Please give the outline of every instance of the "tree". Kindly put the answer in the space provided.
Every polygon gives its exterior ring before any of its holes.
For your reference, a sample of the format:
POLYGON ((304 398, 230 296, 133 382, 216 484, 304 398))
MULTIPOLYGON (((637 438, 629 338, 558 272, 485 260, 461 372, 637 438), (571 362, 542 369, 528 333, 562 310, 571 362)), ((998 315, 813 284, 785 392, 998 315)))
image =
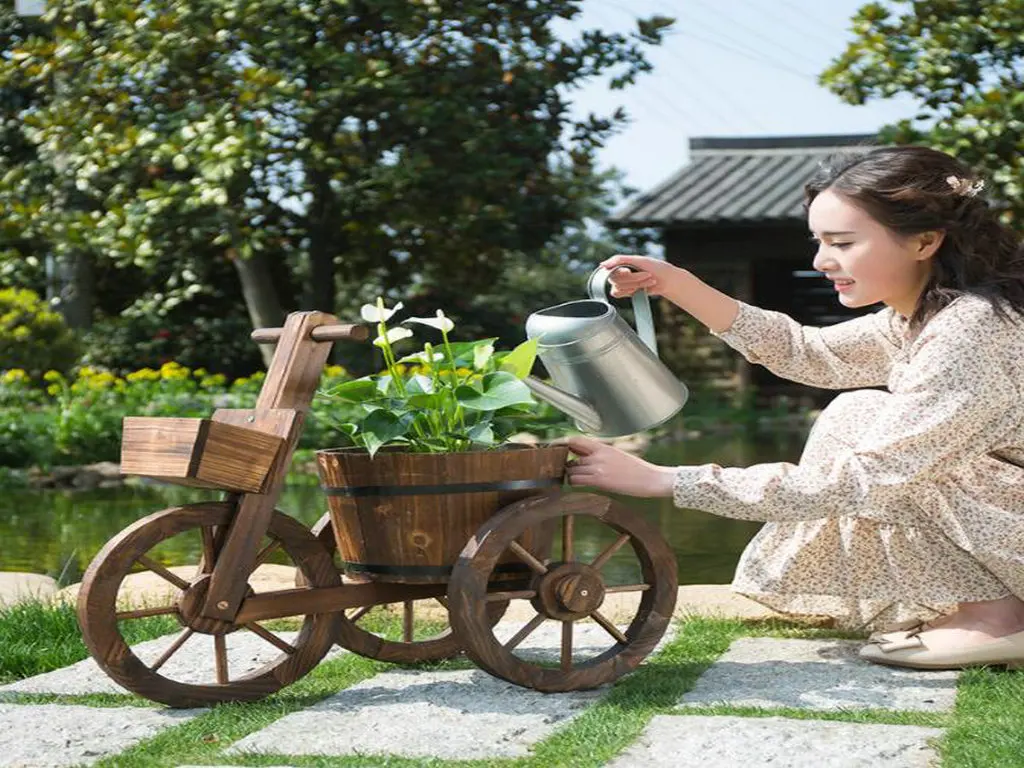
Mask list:
MULTIPOLYGON (((55 183, 53 167, 40 160, 37 148, 27 135, 22 117, 41 106, 41 93, 23 78, 12 78, 0 84, 0 178, 9 178, 10 171, 21 177, 18 196, 4 196, 5 217, 0 225, 0 274, 5 284, 15 284, 45 294, 52 307, 60 311, 71 327, 88 326, 93 304, 93 278, 90 259, 79 249, 66 241, 53 249, 40 230, 22 227, 22 220, 32 207, 27 201, 55 183), (33 169, 25 174, 17 173, 23 166, 33 169)), ((9 5, 0 10, 0 37, 7 58, 30 38, 47 38, 51 30, 35 18, 19 17, 9 5)))
MULTIPOLYGON (((669 18, 644 19, 629 36, 589 30, 570 43, 555 38, 553 22, 577 16, 581 1, 497 3, 473 0, 59 0, 45 17, 53 34, 14 41, 0 64, 0 88, 33 88, 39 105, 18 115, 37 156, 11 165, 0 181, 0 202, 23 201, 8 217, 8 228, 123 265, 149 266, 170 258, 184 274, 201 274, 211 258, 233 262, 253 324, 278 324, 286 307, 333 309, 338 277, 351 280, 382 267, 390 285, 406 284, 413 276, 428 282, 457 281, 467 292, 490 284, 501 271, 503 253, 537 251, 577 216, 596 150, 626 117, 623 113, 573 122, 566 93, 589 77, 611 74, 613 87, 624 87, 649 67, 643 48, 659 43, 669 18), (274 278, 273 266, 287 265, 285 279, 274 278)), ((195 290, 195 283, 181 277, 164 301, 195 290)))
POLYGON ((884 130, 884 137, 897 143, 924 143, 950 152, 985 174, 991 183, 991 190, 1007 221, 1024 231, 1024 0, 900 0, 886 3, 876 2, 863 6, 852 20, 856 37, 822 77, 822 82, 847 102, 861 105, 869 99, 909 94, 921 102, 918 126, 908 119, 884 130))

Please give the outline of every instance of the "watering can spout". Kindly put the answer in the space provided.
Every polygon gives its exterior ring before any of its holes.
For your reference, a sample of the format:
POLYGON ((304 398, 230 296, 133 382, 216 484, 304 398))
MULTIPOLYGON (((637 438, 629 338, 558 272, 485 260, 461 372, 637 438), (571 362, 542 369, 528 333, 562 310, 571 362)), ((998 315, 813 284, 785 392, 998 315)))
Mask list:
POLYGON ((532 376, 528 376, 523 381, 536 396, 572 417, 584 431, 597 433, 601 430, 601 419, 598 413, 589 403, 578 397, 546 383, 532 376))

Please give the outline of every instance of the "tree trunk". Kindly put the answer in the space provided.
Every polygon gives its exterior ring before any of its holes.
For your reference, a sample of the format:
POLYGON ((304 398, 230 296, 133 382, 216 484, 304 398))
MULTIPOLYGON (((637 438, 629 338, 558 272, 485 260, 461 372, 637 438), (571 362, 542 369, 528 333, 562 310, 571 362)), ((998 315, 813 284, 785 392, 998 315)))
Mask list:
POLYGON ((46 271, 47 300, 63 317, 68 327, 76 329, 91 328, 95 303, 95 287, 92 261, 87 254, 77 251, 63 256, 48 254, 45 261, 46 271))
POLYGON ((310 258, 309 283, 305 291, 307 304, 306 308, 333 314, 336 296, 334 255, 337 251, 337 240, 341 234, 333 191, 330 186, 330 175, 321 169, 309 171, 312 199, 308 215, 310 244, 309 252, 310 258))
MULTIPOLYGON (((272 327, 279 327, 283 325, 284 313, 268 267, 266 254, 258 253, 248 258, 242 258, 234 248, 228 250, 227 256, 234 264, 239 276, 244 300, 253 328, 272 327)), ((273 353, 273 347, 269 345, 260 345, 261 352, 265 365, 269 366, 273 353)))

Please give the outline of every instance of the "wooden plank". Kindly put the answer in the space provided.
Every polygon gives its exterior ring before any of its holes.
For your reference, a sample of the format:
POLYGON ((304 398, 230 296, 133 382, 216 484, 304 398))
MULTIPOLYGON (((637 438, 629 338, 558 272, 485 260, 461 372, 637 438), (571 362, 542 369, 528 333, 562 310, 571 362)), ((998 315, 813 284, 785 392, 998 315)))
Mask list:
POLYGON ((304 417, 310 406, 332 345, 310 339, 311 328, 336 322, 333 316, 320 312, 297 312, 289 315, 256 404, 257 415, 270 410, 285 409, 294 411, 284 446, 271 471, 261 494, 246 494, 242 497, 211 577, 210 585, 202 613, 209 618, 233 620, 246 591, 247 578, 253 569, 260 541, 266 531, 276 502, 283 487, 289 464, 300 435, 304 417))
POLYGON ((350 608, 367 607, 411 600, 419 600, 446 596, 447 584, 400 584, 366 583, 316 588, 303 588, 262 593, 247 597, 242 603, 235 620, 240 624, 298 615, 342 611, 350 608))
POLYGON ((123 420, 121 462, 121 474, 147 476, 185 485, 239 492, 260 492, 284 443, 280 437, 253 429, 205 419, 154 417, 127 417, 123 420))

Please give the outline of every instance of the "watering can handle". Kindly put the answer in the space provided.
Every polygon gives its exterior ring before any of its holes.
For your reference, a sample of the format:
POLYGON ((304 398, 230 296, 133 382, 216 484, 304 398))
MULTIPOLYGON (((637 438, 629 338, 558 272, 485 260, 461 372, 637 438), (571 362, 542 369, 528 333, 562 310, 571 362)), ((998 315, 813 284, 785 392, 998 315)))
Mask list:
MULTIPOLYGON (((640 289, 633 293, 632 300, 637 332, 641 340, 657 356, 657 343, 649 297, 646 290, 640 289)), ((599 266, 588 278, 587 287, 590 298, 595 300, 608 302, 608 280, 614 270, 609 270, 599 266)), ((622 266, 615 269, 627 269, 631 271, 640 271, 628 266, 622 266)))

